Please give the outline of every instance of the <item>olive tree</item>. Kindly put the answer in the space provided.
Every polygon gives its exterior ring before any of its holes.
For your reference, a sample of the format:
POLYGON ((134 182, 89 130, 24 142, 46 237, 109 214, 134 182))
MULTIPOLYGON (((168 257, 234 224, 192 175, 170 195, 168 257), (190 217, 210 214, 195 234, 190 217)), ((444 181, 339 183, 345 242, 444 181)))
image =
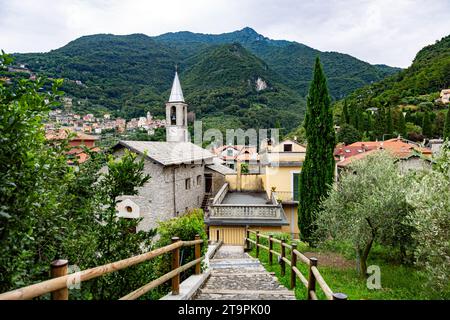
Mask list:
POLYGON ((444 146, 439 157, 436 159, 434 170, 426 173, 416 179, 411 187, 411 191, 407 196, 407 201, 415 208, 408 216, 408 222, 414 228, 413 237, 416 241, 415 256, 417 265, 424 268, 429 279, 428 285, 435 293, 450 293, 450 144, 447 142, 444 146))
POLYGON ((322 210, 318 215, 317 225, 318 229, 317 235, 323 240, 331 238, 335 240, 352 241, 358 258, 360 275, 366 276, 367 271, 367 260, 374 242, 401 246, 403 253, 410 242, 410 226, 406 224, 405 218, 410 209, 410 205, 406 201, 407 186, 409 178, 401 175, 395 159, 384 150, 370 155, 363 159, 353 162, 331 191, 329 197, 322 202, 322 210))

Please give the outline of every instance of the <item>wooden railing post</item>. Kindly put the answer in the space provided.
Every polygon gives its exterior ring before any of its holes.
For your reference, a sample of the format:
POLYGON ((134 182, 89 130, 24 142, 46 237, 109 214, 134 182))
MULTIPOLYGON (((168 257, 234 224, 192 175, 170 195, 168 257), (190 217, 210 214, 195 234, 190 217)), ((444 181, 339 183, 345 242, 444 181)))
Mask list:
MULTIPOLYGON (((54 260, 51 264, 51 278, 56 278, 67 275, 68 273, 68 260, 54 260)), ((68 300, 68 288, 66 287, 61 289, 53 291, 51 295, 52 300, 68 300)))
POLYGON ((272 265, 273 263, 273 255, 271 251, 273 250, 273 235, 271 235, 273 234, 269 235, 269 265, 272 265))
POLYGON ((297 261, 297 257, 295 253, 294 252, 295 249, 296 251, 297 245, 296 243, 292 243, 291 260, 291 275, 290 288, 293 289, 295 288, 296 284, 296 273, 295 273, 293 268, 296 267, 297 261))
MULTIPOLYGON (((180 248, 177 248, 172 251, 172 270, 173 270, 177 269, 180 265, 179 266, 180 260, 180 248)), ((179 294, 180 274, 178 274, 172 278, 172 295, 177 295, 179 294)), ((181 240, 177 237, 172 237, 172 243, 174 243, 179 241, 181 240)))
MULTIPOLYGON (((195 244, 195 258, 196 260, 200 258, 201 256, 201 245, 202 244, 199 243, 195 244)), ((195 266, 195 274, 198 275, 201 273, 201 264, 199 261, 195 266)), ((200 240, 200 235, 196 234, 195 236, 195 240, 200 240)))
POLYGON ((280 263, 281 269, 281 276, 285 276, 285 261, 282 259, 285 258, 285 248, 284 243, 285 245, 285 240, 281 240, 281 259, 280 263))
POLYGON ((316 290, 316 279, 314 273, 312 272, 312 268, 313 266, 317 267, 318 262, 317 258, 313 257, 312 257, 308 260, 310 260, 309 267, 308 288, 307 299, 310 300, 312 299, 310 292, 312 291, 315 292, 316 290))
POLYGON ((333 293, 333 300, 347 300, 347 295, 343 293, 333 293))
POLYGON ((259 258, 259 245, 258 247, 259 243, 259 231, 256 231, 256 258, 259 258))
POLYGON ((249 228, 250 227, 246 226, 246 248, 244 248, 248 251, 252 250, 251 249, 251 245, 249 240, 250 238, 250 233, 249 228))

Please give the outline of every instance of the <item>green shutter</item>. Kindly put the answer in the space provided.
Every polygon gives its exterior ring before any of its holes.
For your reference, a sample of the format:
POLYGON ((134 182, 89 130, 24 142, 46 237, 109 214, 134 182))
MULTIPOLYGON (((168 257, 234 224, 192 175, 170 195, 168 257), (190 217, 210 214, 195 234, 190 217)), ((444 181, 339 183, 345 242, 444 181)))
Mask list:
POLYGON ((293 200, 298 201, 299 201, 299 197, 300 179, 300 173, 294 173, 293 176, 293 200))

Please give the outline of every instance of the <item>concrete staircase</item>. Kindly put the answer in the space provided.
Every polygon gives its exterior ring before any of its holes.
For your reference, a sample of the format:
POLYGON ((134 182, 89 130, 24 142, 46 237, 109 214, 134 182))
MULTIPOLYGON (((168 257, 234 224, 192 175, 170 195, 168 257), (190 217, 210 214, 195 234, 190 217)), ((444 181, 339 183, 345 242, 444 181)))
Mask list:
POLYGON ((194 296, 192 300, 296 300, 293 291, 288 290, 278 282, 277 278, 272 274, 266 271, 264 267, 260 264, 259 260, 253 258, 243 251, 243 247, 239 246, 222 246, 215 255, 209 262, 211 270, 210 277, 194 296))

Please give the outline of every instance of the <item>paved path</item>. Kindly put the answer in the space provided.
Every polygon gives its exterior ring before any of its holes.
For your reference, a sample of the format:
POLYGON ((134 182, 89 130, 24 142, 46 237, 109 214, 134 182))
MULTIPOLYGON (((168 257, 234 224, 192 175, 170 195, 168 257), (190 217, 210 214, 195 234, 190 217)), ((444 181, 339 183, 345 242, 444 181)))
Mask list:
POLYGON ((293 291, 288 290, 278 282, 277 278, 265 270, 258 260, 251 257, 246 253, 243 252, 243 247, 237 246, 222 246, 215 255, 209 262, 211 270, 211 274, 208 280, 192 299, 197 300, 296 300, 293 291))

